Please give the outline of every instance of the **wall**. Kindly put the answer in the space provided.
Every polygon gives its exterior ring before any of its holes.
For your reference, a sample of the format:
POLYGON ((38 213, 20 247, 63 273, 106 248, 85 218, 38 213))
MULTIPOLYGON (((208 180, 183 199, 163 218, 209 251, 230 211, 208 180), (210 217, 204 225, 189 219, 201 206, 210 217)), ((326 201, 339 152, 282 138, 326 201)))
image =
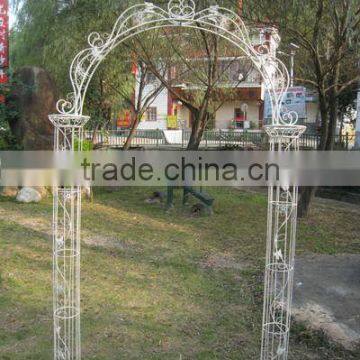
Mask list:
POLYGON ((259 103, 256 101, 236 101, 232 102, 227 102, 220 108, 216 114, 215 129, 228 129, 234 119, 234 114, 235 108, 240 108, 243 103, 246 103, 248 106, 247 118, 251 123, 253 128, 257 128, 259 124, 259 103))
MULTIPOLYGON (((146 121, 146 115, 144 116, 144 120, 139 124, 138 129, 167 129, 167 99, 168 93, 167 89, 163 89, 161 92, 154 100, 149 106, 157 108, 157 121, 146 121)), ((153 89, 152 85, 147 85, 144 90, 144 99, 153 89)))
MULTIPOLYGON (((236 107, 240 107, 244 102, 240 101, 232 101, 224 103, 222 107, 218 110, 216 114, 215 125, 215 129, 228 129, 234 119, 234 111, 236 107)), ((258 128, 259 122, 259 105, 257 101, 246 101, 249 107, 247 117, 252 123, 252 127, 258 128)), ((184 106, 180 106, 178 114, 179 120, 186 121, 186 127, 190 128, 190 118, 191 118, 189 110, 184 106)))
POLYGON ((178 117, 179 121, 184 122, 186 128, 190 128, 190 122, 191 116, 190 111, 184 106, 182 106, 178 108, 178 117))
MULTIPOLYGON (((152 107, 156 107, 157 109, 157 114, 158 120, 162 119, 163 120, 167 118, 167 105, 168 93, 167 89, 163 89, 161 92, 150 105, 152 107)), ((147 85, 144 90, 144 97, 151 91, 152 87, 151 85, 147 85)))
POLYGON ((165 120, 159 120, 157 121, 143 121, 139 124, 138 129, 141 130, 157 130, 155 129, 166 130, 167 128, 167 121, 165 120))

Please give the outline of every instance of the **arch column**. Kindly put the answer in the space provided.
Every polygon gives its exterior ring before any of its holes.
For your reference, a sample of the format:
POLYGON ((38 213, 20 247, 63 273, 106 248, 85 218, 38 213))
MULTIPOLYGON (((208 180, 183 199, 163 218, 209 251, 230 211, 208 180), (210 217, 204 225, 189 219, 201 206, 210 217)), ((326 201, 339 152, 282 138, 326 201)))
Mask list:
MULTIPOLYGON (((270 186, 268 190, 268 207, 267 236, 263 316, 262 335, 261 360, 284 360, 288 359, 289 338, 291 314, 296 236, 298 193, 298 186, 270 186)), ((270 151, 282 152, 299 150, 299 139, 305 130, 306 126, 288 125, 282 126, 266 126, 265 130, 269 137, 270 151)))
MULTIPOLYGON (((53 191, 53 306, 54 338, 54 360, 77 360, 81 359, 80 318, 80 253, 81 249, 80 242, 81 210, 81 187, 75 186, 71 187, 55 187, 53 191)), ((69 151, 81 151, 83 139, 83 127, 90 118, 85 116, 65 115, 50 115, 49 118, 55 127, 54 136, 54 152, 69 151)))

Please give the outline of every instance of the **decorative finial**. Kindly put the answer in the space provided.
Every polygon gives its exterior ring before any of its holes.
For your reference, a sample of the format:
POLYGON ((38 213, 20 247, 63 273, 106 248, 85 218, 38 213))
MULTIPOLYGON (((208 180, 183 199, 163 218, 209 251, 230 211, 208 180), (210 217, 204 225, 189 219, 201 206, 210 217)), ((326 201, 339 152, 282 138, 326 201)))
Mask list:
POLYGON ((170 0, 168 6, 169 15, 174 19, 183 20, 191 20, 194 18, 196 10, 196 6, 194 1, 192 0, 170 0))

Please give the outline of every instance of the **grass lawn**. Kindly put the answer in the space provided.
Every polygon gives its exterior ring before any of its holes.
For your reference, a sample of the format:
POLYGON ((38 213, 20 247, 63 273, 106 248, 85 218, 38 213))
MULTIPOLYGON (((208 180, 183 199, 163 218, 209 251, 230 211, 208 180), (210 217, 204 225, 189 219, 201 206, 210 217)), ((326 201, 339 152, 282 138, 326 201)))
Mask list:
MULTIPOLYGON (((224 188, 207 190, 216 198, 213 217, 190 217, 189 210, 181 207, 180 191, 176 191, 178 205, 168 214, 158 205, 144 204, 152 189, 124 188, 114 193, 97 190, 93 202, 84 201, 82 261, 82 343, 84 359, 204 359, 259 359, 262 306, 262 275, 264 264, 266 224, 266 199, 264 195, 224 188)), ((0 359, 50 359, 52 355, 51 223, 52 213, 51 197, 40 204, 24 205, 2 198, 0 204, 0 359)), ((359 253, 360 211, 317 202, 310 218, 300 222, 297 253, 359 253)), ((360 354, 346 352, 328 343, 322 335, 309 332, 300 323, 292 327, 290 359, 358 359, 360 354)))

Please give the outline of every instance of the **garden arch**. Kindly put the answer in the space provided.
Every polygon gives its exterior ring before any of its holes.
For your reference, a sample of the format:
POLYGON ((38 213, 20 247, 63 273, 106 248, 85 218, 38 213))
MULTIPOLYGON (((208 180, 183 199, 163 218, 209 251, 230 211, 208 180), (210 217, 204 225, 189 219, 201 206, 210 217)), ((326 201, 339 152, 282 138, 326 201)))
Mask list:
MULTIPOLYGON (((272 121, 266 130, 270 138, 270 149, 274 151, 298 150, 298 140, 306 127, 296 125, 298 116, 295 112, 285 112, 281 110, 282 99, 289 86, 289 76, 286 66, 269 49, 265 43, 255 48, 251 38, 251 33, 239 16, 232 11, 218 6, 213 6, 197 12, 194 0, 170 0, 166 9, 147 3, 132 6, 119 16, 110 34, 91 33, 88 38, 89 47, 81 51, 74 59, 70 68, 70 76, 73 92, 57 103, 57 114, 48 115, 55 128, 54 151, 74 151, 76 142, 81 144, 83 129, 89 118, 83 114, 84 102, 89 84, 99 65, 116 46, 138 34, 160 28, 179 27, 198 29, 217 35, 242 51, 262 76, 266 90, 269 94, 272 108, 272 121)), ((267 246, 261 355, 261 359, 287 359, 289 334, 296 228, 298 187, 278 187, 269 187, 267 246)), ((53 231, 53 297, 54 319, 54 360, 79 360, 81 356, 80 333, 80 267, 81 187, 54 188, 53 231)))

